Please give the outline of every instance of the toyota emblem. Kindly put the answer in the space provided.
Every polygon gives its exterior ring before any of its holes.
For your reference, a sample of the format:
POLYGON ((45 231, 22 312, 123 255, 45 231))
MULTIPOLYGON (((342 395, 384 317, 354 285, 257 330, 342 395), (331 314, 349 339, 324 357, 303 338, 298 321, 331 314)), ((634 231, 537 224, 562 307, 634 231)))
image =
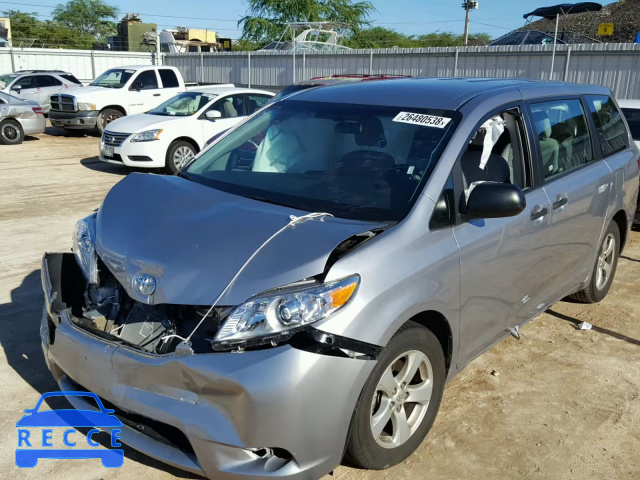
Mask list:
POLYGON ((145 273, 134 276, 132 283, 133 287, 140 294, 149 296, 149 295, 153 294, 156 288, 156 279, 152 275, 145 273))

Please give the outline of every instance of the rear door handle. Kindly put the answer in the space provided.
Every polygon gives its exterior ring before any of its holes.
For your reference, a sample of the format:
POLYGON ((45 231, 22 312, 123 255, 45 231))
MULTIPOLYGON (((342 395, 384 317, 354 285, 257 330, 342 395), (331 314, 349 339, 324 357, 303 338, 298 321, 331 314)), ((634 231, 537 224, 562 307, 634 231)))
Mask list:
POLYGON ((568 203, 568 198, 564 196, 558 196, 555 202, 553 202, 552 206, 554 210, 560 208, 564 206, 568 203))
POLYGON ((159 93, 155 93, 157 94, 153 94, 153 96, 157 96, 155 97, 162 95, 159 93))
POLYGON ((532 209, 530 218, 533 221, 539 220, 548 214, 548 209, 539 205, 537 205, 532 209))

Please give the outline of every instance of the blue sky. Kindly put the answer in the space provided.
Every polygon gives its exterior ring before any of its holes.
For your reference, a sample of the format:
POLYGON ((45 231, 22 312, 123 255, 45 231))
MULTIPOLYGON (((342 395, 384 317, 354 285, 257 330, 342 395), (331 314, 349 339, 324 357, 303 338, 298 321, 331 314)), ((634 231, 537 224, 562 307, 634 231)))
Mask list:
MULTIPOLYGON (((111 4, 116 5, 122 13, 141 13, 143 21, 157 23, 161 29, 183 25, 195 28, 206 28, 214 30, 224 37, 239 38, 240 32, 237 28, 237 21, 245 14, 246 4, 241 0, 183 0, 179 2, 172 0, 105 0, 111 4), (176 16, 193 18, 174 18, 176 16)), ((377 25, 395 29, 403 33, 416 34, 438 31, 449 31, 462 34, 464 26, 464 11, 461 7, 462 0, 371 0, 379 12, 370 19, 377 25)), ((540 7, 564 2, 560 0, 479 0, 479 9, 471 12, 470 33, 486 32, 496 37, 524 24, 522 15, 540 7)), ((62 2, 53 0, 16 0, 0 2, 0 11, 13 9, 41 14, 43 19, 47 19, 55 5, 62 2)))

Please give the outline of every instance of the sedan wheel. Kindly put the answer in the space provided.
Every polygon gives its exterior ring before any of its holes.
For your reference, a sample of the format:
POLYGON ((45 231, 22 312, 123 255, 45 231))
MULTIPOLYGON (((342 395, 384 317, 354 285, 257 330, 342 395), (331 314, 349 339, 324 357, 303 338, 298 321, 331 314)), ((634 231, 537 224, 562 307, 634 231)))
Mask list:
POLYGON ((385 448, 394 448, 403 444, 413 435, 420 425, 427 411, 432 394, 433 384, 433 371, 431 363, 425 354, 419 351, 412 350, 397 357, 385 371, 377 387, 372 401, 371 430, 375 440, 381 446, 385 448))
POLYGON ((12 119, 8 119, 1 123, 0 124, 0 143, 7 145, 13 145, 22 143, 24 136, 23 131, 19 123, 12 119))
POLYGON ((184 166, 192 159, 195 157, 195 153, 191 147, 184 145, 176 149, 173 156, 173 162, 175 166, 176 170, 180 170, 184 166))
POLYGON ((613 268, 615 258, 616 244, 615 236, 609 232, 602 243, 597 262, 596 277, 596 288, 601 291, 606 285, 610 279, 613 268))

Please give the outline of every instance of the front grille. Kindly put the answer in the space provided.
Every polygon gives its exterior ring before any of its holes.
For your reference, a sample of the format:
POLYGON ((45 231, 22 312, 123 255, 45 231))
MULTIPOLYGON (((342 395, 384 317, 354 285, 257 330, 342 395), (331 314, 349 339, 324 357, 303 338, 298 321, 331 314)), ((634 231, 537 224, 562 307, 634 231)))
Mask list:
MULTIPOLYGON (((141 415, 128 412, 121 409, 101 397, 99 397, 105 408, 114 410, 114 414, 122 423, 151 438, 166 445, 170 446, 188 454, 194 455, 194 451, 186 435, 179 429, 168 424, 141 415)), ((77 391, 90 392, 87 389, 69 377, 67 377, 70 382, 77 391)))
POLYGON ((72 112, 74 113, 78 111, 77 106, 77 102, 75 97, 71 95, 59 94, 51 95, 50 99, 51 109, 64 112, 72 112))
POLYGON ((119 133, 104 131, 102 138, 102 140, 105 146, 116 147, 120 147, 121 145, 131 134, 127 133, 119 133))

